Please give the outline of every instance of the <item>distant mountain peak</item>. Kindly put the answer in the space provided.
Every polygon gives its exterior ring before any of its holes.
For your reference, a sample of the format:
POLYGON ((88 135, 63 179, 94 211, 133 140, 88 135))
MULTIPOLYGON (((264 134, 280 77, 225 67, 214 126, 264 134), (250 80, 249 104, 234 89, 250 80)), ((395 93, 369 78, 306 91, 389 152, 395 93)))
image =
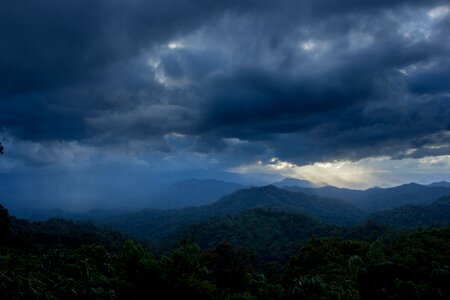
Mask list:
POLYGON ((449 187, 450 189, 450 182, 443 180, 444 181, 430 183, 428 186, 433 187, 449 187))
POLYGON ((312 188, 319 187, 319 185, 307 180, 288 177, 286 178, 273 184, 275 186, 280 188, 290 186, 295 186, 305 188, 312 188))
POLYGON ((380 190, 384 188, 381 187, 376 185, 376 186, 371 187, 366 190, 380 190))

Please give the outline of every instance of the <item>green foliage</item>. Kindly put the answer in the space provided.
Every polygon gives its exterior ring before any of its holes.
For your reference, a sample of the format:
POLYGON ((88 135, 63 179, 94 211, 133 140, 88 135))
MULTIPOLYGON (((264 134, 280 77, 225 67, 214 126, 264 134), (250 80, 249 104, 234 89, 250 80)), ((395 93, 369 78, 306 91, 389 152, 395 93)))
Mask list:
POLYGON ((214 218, 204 222, 195 223, 182 229, 168 239, 166 243, 173 246, 178 241, 186 237, 190 238, 200 245, 201 249, 209 249, 214 247, 223 241, 228 241, 232 244, 247 247, 256 253, 260 259, 265 262, 276 261, 284 264, 300 247, 308 238, 315 235, 320 236, 332 235, 340 233, 340 227, 325 224, 306 215, 295 213, 289 213, 284 211, 273 209, 257 209, 244 212, 237 215, 220 218, 214 218))
POLYGON ((420 229, 398 235, 384 243, 379 240, 369 243, 365 241, 345 240, 333 238, 313 238, 303 247, 298 255, 294 256, 285 268, 284 282, 290 286, 289 290, 292 295, 300 295, 309 299, 450 299, 450 293, 448 285, 450 278, 448 263, 450 256, 450 228, 443 229, 436 228, 432 229, 420 229))
POLYGON ((385 226, 381 226, 373 222, 369 222, 353 228, 349 228, 326 224, 308 215, 276 209, 254 209, 234 215, 221 218, 213 218, 203 222, 198 222, 185 227, 169 237, 164 244, 170 248, 179 243, 179 241, 187 237, 198 243, 203 250, 212 248, 223 241, 227 241, 234 245, 246 247, 255 253, 261 264, 275 263, 282 264, 286 263, 311 236, 334 236, 349 239, 361 239, 370 242, 385 234, 389 231, 385 226))
POLYGON ((450 197, 445 197, 427 205, 406 205, 390 210, 372 214, 369 218, 379 223, 402 228, 411 228, 421 226, 428 226, 435 225, 450 226, 450 197))
MULTIPOLYGON (((372 222, 353 230, 333 227, 331 232, 338 233, 337 237, 316 236, 306 240, 307 233, 302 235, 307 226, 322 228, 321 222, 284 212, 258 210, 223 220, 216 225, 226 231, 239 229, 229 225, 235 223, 249 231, 247 241, 255 242, 259 239, 275 243, 277 238, 294 238, 295 233, 306 239, 296 247, 295 253, 285 265, 276 262, 262 263, 253 252, 243 247, 237 248, 226 242, 220 242, 203 253, 200 246, 188 239, 164 255, 158 255, 150 251, 143 245, 131 240, 121 242, 119 247, 110 247, 120 242, 111 243, 114 234, 108 238, 104 229, 89 225, 58 220, 38 223, 29 223, 11 219, 12 229, 5 244, 0 247, 0 294, 3 299, 210 299, 250 299, 254 300, 329 299, 355 300, 396 299, 450 299, 450 228, 424 228, 403 232, 387 232, 372 222), (40 246, 29 247, 26 238, 40 246), (259 226, 263 235, 252 231, 259 226), (249 223, 244 222, 243 215, 250 219, 249 223), (70 234, 75 234, 75 240, 69 239, 70 234), (268 240, 263 239, 265 234, 269 235, 268 240)), ((237 234, 247 236, 244 231, 237 234)))
POLYGON ((93 223, 72 221, 61 219, 51 219, 41 222, 31 222, 26 220, 10 217, 10 235, 8 241, 9 244, 24 248, 37 249, 41 245, 48 247, 57 247, 76 248, 86 244, 100 244, 104 246, 109 250, 119 250, 122 246, 125 240, 122 234, 114 230, 96 226, 93 223))
POLYGON ((227 288, 232 290, 245 291, 245 289, 249 284, 249 279, 255 271, 253 265, 253 255, 245 249, 234 249, 231 245, 226 242, 222 242, 215 248, 205 253, 204 257, 208 267, 209 272, 217 285, 221 288, 227 288))

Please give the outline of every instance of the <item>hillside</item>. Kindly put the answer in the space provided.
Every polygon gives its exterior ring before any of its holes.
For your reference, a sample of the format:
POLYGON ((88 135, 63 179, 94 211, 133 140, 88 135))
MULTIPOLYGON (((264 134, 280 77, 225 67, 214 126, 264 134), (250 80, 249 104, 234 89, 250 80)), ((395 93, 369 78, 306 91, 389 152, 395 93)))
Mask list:
POLYGON ((101 245, 111 251, 119 250, 125 242, 125 236, 117 231, 108 228, 97 226, 90 222, 76 221, 55 218, 44 221, 31 221, 10 216, 7 210, 0 205, 0 244, 4 243, 10 246, 24 248, 31 250, 37 250, 41 247, 50 248, 75 248, 92 244, 101 245))
POLYGON ((329 223, 342 225, 347 224, 354 224, 363 219, 363 214, 359 209, 339 199, 328 198, 292 192, 270 185, 263 187, 255 187, 238 191, 224 197, 217 202, 210 206, 212 209, 227 214, 231 214, 250 209, 259 208, 276 208, 305 213, 329 223))
POLYGON ((403 228, 408 227, 428 226, 437 225, 450 226, 450 197, 445 197, 427 205, 406 205, 391 210, 378 212, 369 216, 370 219, 378 223, 403 228))
POLYGON ((137 212, 102 218, 97 220, 102 224, 107 225, 139 238, 146 239, 152 241, 159 241, 183 226, 213 217, 231 215, 247 210, 259 208, 275 208, 294 212, 298 212, 307 214, 329 223, 336 224, 354 224, 362 220, 364 215, 360 210, 340 200, 325 198, 298 193, 291 192, 272 186, 265 186, 267 187, 250 188, 237 191, 222 198, 214 204, 175 210, 164 210, 148 209, 137 212))
POLYGON ((99 244, 110 250, 117 250, 121 248, 125 241, 125 237, 117 231, 107 228, 100 227, 88 222, 84 222, 61 219, 50 219, 46 221, 30 221, 23 219, 18 219, 14 217, 10 217, 10 230, 9 243, 11 244, 29 248, 36 248, 43 245, 46 247, 62 247, 73 248, 91 244, 99 244))
POLYGON ((414 183, 410 183, 390 188, 375 188, 364 190, 354 190, 329 186, 313 189, 309 188, 289 187, 284 188, 290 191, 298 192, 325 197, 332 197, 344 200, 349 203, 367 212, 373 212, 385 210, 409 204, 423 204, 432 202, 444 196, 450 195, 450 188, 443 186, 427 186, 414 183))
POLYGON ((265 261, 276 261, 285 262, 286 259, 295 254, 304 242, 309 238, 313 236, 321 236, 332 235, 340 231, 337 226, 329 225, 303 214, 291 213, 274 209, 257 209, 246 211, 233 216, 229 216, 221 218, 213 218, 206 221, 196 223, 182 228, 169 238, 168 243, 175 246, 182 239, 189 238, 196 242, 203 249, 209 249, 214 247, 222 241, 226 241, 234 245, 247 248, 255 252, 259 257, 265 261))
POLYGON ((441 181, 439 182, 434 182, 428 185, 428 186, 435 187, 445 187, 450 188, 450 182, 446 181, 441 181))

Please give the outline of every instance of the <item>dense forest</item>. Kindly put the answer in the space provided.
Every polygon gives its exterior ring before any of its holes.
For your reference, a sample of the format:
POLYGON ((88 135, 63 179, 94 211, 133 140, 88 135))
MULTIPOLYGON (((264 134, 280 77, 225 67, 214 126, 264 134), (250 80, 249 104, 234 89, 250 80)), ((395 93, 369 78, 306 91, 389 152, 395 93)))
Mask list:
POLYGON ((236 215, 229 215, 221 218, 217 217, 202 222, 198 222, 185 226, 164 240, 164 244, 173 247, 184 239, 188 238, 194 241, 204 250, 214 247, 222 241, 227 241, 235 245, 244 246, 254 252, 263 262, 284 263, 311 237, 327 237, 331 236, 345 238, 361 238, 373 240, 390 231, 385 227, 370 221, 359 226, 353 227, 346 227, 328 224, 306 214, 291 212, 279 209, 255 209, 245 211, 236 215))
POLYGON ((419 228, 406 231, 389 230, 385 227, 371 223, 351 228, 328 225, 302 214, 293 214, 275 210, 256 210, 229 217, 212 219, 203 225, 195 224, 183 230, 190 233, 175 246, 164 249, 150 249, 147 245, 128 239, 118 232, 87 223, 54 219, 43 222, 30 222, 9 216, 7 210, 2 208, 0 212, 0 293, 4 299, 374 299, 450 299, 450 228, 419 228), (225 234, 206 241, 201 238, 213 236, 219 228, 225 234), (199 239, 201 246, 192 239, 199 239), (227 237, 231 242, 220 240, 227 237))
POLYGON ((406 205, 390 210, 378 212, 369 216, 369 218, 379 223, 380 223, 397 227, 408 228, 419 226, 428 226, 435 225, 450 226, 450 197, 447 196, 440 199, 429 204, 423 205, 406 205))

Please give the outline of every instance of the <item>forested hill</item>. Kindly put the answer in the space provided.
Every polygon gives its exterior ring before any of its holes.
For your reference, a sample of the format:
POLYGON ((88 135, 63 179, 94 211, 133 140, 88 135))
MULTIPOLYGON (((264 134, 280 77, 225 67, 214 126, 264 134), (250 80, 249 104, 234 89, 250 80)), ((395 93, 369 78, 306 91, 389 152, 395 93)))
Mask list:
POLYGON ((390 209, 404 205, 413 204, 421 204, 430 203, 444 196, 450 196, 450 188, 441 183, 439 184, 427 186, 414 183, 410 183, 390 188, 373 188, 365 190, 357 190, 328 186, 317 188, 285 187, 284 188, 290 191, 305 193, 311 195, 315 195, 323 197, 331 197, 341 199, 367 212, 373 212, 390 209))
POLYGON ((256 209, 244 211, 236 215, 212 218, 202 222, 198 222, 182 228, 166 240, 165 244, 171 246, 177 245, 182 240, 188 238, 195 242, 203 249, 210 249, 223 241, 227 241, 234 245, 245 247, 252 251, 265 262, 272 261, 280 263, 286 262, 308 239, 314 236, 327 236, 360 238, 362 237, 374 239, 385 233, 386 228, 377 224, 369 223, 353 228, 349 228, 327 224, 305 214, 288 212, 276 209, 256 209))
POLYGON ((0 222, 1 240, 11 246, 37 250, 41 247, 52 248, 77 248, 83 245, 94 244, 101 245, 112 252, 121 249, 126 240, 123 234, 110 228, 100 227, 88 222, 75 221, 62 219, 50 219, 46 221, 30 221, 23 219, 19 219, 13 216, 9 217, 6 210, 0 206, 0 222))
POLYGON ((270 261, 270 257, 259 256, 248 249, 234 246, 227 242, 222 242, 203 252, 197 244, 187 240, 180 245, 170 249, 162 255, 152 251, 131 240, 121 243, 120 247, 109 249, 104 246, 104 233, 94 233, 99 229, 94 226, 60 220, 36 223, 23 222, 21 230, 14 229, 18 220, 9 217, 6 211, 0 207, 0 294, 2 299, 127 299, 196 299, 209 300, 234 299, 251 300, 338 299, 361 300, 390 299, 428 299, 445 300, 450 298, 450 275, 448 263, 450 259, 450 230, 446 228, 422 229, 386 235, 370 226, 363 230, 356 228, 352 237, 338 238, 332 232, 336 226, 326 225, 305 216, 279 212, 257 210, 225 218, 212 229, 237 230, 237 234, 245 236, 236 240, 266 243, 282 243, 280 248, 274 245, 266 252, 288 250, 292 255, 286 264, 278 264, 270 261), (314 237, 306 240, 306 236, 314 231, 325 234, 331 227, 330 236, 314 237), (14 236, 19 235, 21 240, 29 240, 31 243, 16 243, 14 236), (260 227, 268 236, 259 235, 255 227, 260 227), (240 229, 232 224, 242 224, 244 229, 240 229), (288 235, 280 239, 277 233, 288 235), (304 241, 298 244, 304 236, 304 241))
POLYGON ((444 197, 430 204, 424 205, 406 205, 394 209, 375 213, 369 216, 370 219, 378 223, 404 228, 407 227, 411 228, 412 227, 437 225, 448 226, 450 225, 450 197, 444 197))
POLYGON ((217 202, 210 206, 212 209, 227 214, 234 213, 249 209, 260 208, 274 208, 283 209, 305 213, 329 223, 345 225, 354 224, 362 220, 364 215, 362 211, 350 204, 338 199, 322 197, 300 193, 292 192, 270 185, 263 187, 255 187, 237 191, 224 197, 217 202))
POLYGON ((199 221, 205 220, 212 217, 236 214, 246 210, 258 208, 274 208, 303 213, 332 224, 355 224, 362 220, 364 216, 360 210, 343 201, 329 198, 325 198, 287 191, 273 186, 264 186, 266 187, 242 189, 224 197, 215 203, 210 205, 174 210, 161 210, 149 209, 138 212, 103 218, 99 220, 99 222, 125 232, 133 236, 151 241, 160 241, 173 232, 183 226, 199 221))

